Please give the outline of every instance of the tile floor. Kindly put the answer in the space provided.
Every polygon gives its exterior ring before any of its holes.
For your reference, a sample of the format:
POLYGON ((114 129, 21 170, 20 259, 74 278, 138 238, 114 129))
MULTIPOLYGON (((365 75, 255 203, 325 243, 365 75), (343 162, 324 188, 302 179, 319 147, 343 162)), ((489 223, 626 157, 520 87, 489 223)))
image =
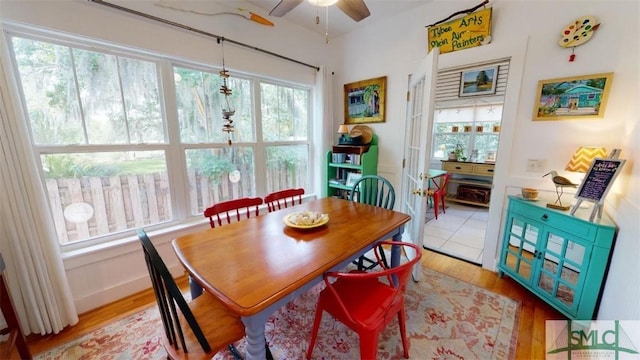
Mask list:
MULTIPOLYGON (((423 246, 428 249, 436 251, 456 257, 473 263, 482 264, 482 257, 488 213, 488 208, 469 206, 448 201, 447 206, 446 213, 439 212, 438 219, 431 219, 425 226, 423 237, 423 246)), ((430 207, 427 211, 434 211, 430 207)))

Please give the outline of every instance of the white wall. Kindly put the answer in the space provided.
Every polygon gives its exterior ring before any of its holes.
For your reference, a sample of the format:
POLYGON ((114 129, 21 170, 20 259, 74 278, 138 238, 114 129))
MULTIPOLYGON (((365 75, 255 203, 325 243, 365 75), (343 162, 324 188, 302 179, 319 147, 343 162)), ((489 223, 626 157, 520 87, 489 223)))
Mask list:
MULTIPOLYGON (((521 76, 521 86, 508 87, 492 199, 483 266, 491 269, 495 268, 507 194, 517 192, 522 185, 536 187, 546 191, 554 191, 552 182, 541 173, 526 172, 526 159, 545 159, 547 170, 563 170, 576 148, 581 145, 600 145, 608 149, 619 148, 627 162, 613 189, 608 196, 604 211, 613 217, 620 229, 599 314, 601 319, 640 319, 640 284, 628 280, 628 274, 640 274, 638 241, 640 237, 640 202, 638 161, 640 153, 637 141, 640 137, 638 99, 638 19, 639 7, 637 1, 521 1, 493 0, 492 43, 486 47, 496 49, 494 58, 502 58, 505 47, 510 49, 517 66, 523 66, 522 74, 510 72, 510 76, 521 76), (614 72, 614 79, 604 119, 537 122, 531 121, 538 80, 599 73, 614 72), (590 42, 575 49, 575 62, 567 62, 572 50, 557 46, 561 30, 575 19, 585 15, 595 15, 602 25, 590 42), (515 109, 514 113, 507 113, 508 109, 515 109)), ((403 153, 403 132, 406 110, 407 77, 425 55, 427 50, 425 25, 444 18, 453 12, 473 6, 475 2, 454 2, 437 1, 389 19, 385 22, 347 35, 332 42, 333 65, 336 73, 335 110, 336 127, 342 120, 341 84, 386 75, 388 83, 386 123, 369 124, 380 137, 379 168, 396 175, 394 185, 399 186, 403 153)), ((440 68, 459 62, 470 64, 486 59, 487 53, 474 49, 440 55, 440 68)))
MULTIPOLYGON (((511 133, 512 139, 501 139, 501 146, 508 144, 508 162, 499 157, 495 194, 503 194, 525 185, 551 190, 551 182, 525 170, 526 158, 547 159, 548 169, 562 169, 578 145, 591 144, 622 148, 627 163, 604 209, 613 216, 620 229, 599 317, 605 319, 640 319, 638 281, 628 281, 628 274, 640 274, 639 224, 640 215, 639 170, 635 164, 640 157, 637 141, 640 137, 638 126, 638 1, 524 1, 494 0, 493 43, 489 46, 498 53, 513 46, 523 70, 516 89, 508 88, 509 102, 513 115, 504 119, 503 134, 511 133), (610 71, 615 73, 605 119, 584 121, 532 122, 531 117, 537 80, 610 71), (587 14, 596 15, 603 24, 590 42, 576 49, 577 59, 572 64, 567 61, 570 51, 556 45, 562 28, 576 18, 587 14)), ((426 25, 441 19, 456 11, 476 5, 474 1, 436 1, 405 14, 390 18, 365 30, 333 39, 327 47, 323 37, 281 20, 275 28, 266 28, 253 23, 201 16, 189 16, 189 25, 219 35, 250 44, 318 66, 329 63, 330 70, 334 70, 334 117, 324 121, 335 130, 342 121, 343 108, 342 84, 387 75, 387 119, 385 123, 370 125, 380 137, 379 171, 400 186, 403 135, 406 107, 407 77, 426 53, 426 25)), ((205 63, 220 64, 221 56, 218 47, 213 40, 102 7, 84 0, 4 1, 0 2, 0 18, 21 22, 170 54, 205 63)), ((74 253, 66 257, 65 264, 80 313, 149 286, 142 255, 136 240, 131 239, 120 246, 106 249, 89 256, 74 253)), ((226 64, 230 69, 312 84, 316 75, 315 71, 251 51, 225 45, 226 64)), ((118 2, 180 23, 185 15, 155 7, 152 2, 118 2)), ((154 236, 160 251, 174 271, 181 272, 168 242, 179 232, 154 236)), ((487 55, 487 49, 442 55, 440 63, 444 64, 467 60, 472 63, 487 55)), ((503 215, 501 206, 492 206, 489 233, 499 234, 503 215)), ((496 255, 497 239, 494 235, 492 248, 484 266, 492 267, 496 255)))

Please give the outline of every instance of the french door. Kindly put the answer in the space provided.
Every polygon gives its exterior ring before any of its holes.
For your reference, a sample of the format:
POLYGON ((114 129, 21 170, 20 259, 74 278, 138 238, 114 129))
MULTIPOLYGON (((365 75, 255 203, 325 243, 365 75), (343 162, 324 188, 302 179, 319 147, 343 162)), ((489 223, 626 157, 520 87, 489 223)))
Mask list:
MULTIPOLYGON (((423 242, 422 238, 424 230, 426 205, 426 194, 429 179, 428 174, 430 154, 430 147, 427 142, 432 137, 433 107, 433 98, 435 91, 435 82, 437 75, 439 48, 434 48, 425 58, 418 67, 409 77, 409 97, 407 105, 407 111, 404 156, 404 161, 402 181, 402 211, 411 216, 411 221, 405 226, 404 241, 409 241, 421 247, 423 242)), ((416 264, 413 270, 414 280, 419 281, 421 264, 416 264)), ((410 259, 416 254, 407 254, 410 259)))

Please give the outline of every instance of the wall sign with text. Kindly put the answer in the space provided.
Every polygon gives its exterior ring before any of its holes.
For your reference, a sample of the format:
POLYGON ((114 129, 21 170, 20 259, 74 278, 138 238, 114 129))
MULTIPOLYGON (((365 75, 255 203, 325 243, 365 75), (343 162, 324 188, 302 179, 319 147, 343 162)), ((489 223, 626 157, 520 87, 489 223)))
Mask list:
POLYGON ((428 48, 430 52, 435 47, 440 47, 440 54, 454 51, 461 50, 486 44, 490 41, 492 8, 487 8, 467 15, 461 18, 427 28, 428 36, 428 48))

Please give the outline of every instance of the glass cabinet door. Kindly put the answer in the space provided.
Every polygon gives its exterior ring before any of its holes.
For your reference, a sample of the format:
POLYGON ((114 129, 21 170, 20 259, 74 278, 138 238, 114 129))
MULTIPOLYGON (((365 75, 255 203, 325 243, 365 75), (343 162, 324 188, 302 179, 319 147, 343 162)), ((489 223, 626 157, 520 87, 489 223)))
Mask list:
POLYGON ((546 243, 544 250, 540 255, 541 262, 540 275, 536 282, 539 289, 548 297, 554 299, 557 304, 565 305, 569 309, 573 309, 579 299, 582 286, 583 276, 582 269, 589 256, 587 248, 582 244, 571 239, 560 235, 549 232, 545 232, 544 236, 546 243))
POLYGON ((518 276, 528 282, 532 282, 532 271, 535 258, 536 250, 539 234, 541 232, 540 227, 535 224, 525 222, 516 218, 510 217, 509 220, 508 234, 509 242, 504 260, 504 266, 510 271, 512 276, 518 276))

